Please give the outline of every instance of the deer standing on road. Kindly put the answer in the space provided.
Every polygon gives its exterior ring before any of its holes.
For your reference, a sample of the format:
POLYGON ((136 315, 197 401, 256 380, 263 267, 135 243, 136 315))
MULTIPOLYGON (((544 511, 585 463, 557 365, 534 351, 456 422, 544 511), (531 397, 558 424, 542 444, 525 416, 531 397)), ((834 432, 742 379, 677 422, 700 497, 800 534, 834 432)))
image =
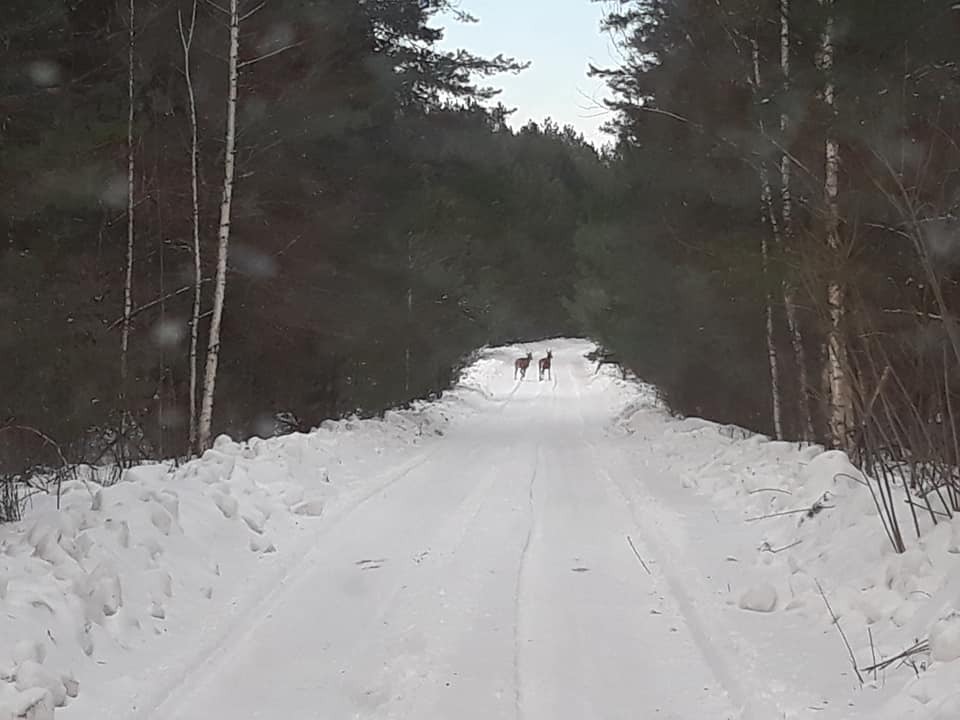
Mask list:
POLYGON ((552 379, 552 350, 548 350, 547 355, 539 360, 539 380, 541 381, 544 379, 545 375, 552 379))
POLYGON ((515 380, 518 376, 522 379, 525 378, 526 372, 532 360, 532 353, 528 352, 526 356, 522 358, 518 358, 515 362, 515 380))

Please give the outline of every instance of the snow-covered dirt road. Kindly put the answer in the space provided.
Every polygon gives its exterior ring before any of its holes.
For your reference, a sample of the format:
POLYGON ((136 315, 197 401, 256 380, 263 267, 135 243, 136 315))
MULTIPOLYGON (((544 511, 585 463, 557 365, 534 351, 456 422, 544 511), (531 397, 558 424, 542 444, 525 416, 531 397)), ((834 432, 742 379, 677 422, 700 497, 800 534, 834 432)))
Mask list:
POLYGON ((131 469, 113 486, 96 485, 95 476, 65 484, 60 510, 52 497, 40 497, 23 522, 0 526, 0 720, 920 720, 960 718, 960 520, 924 525, 922 538, 902 556, 891 551, 863 480, 842 453, 770 440, 739 428, 671 416, 658 404, 653 390, 586 361, 590 342, 553 340, 553 377, 538 381, 535 362, 523 381, 513 379, 513 360, 530 350, 539 359, 549 344, 486 350, 445 397, 376 419, 329 422, 311 433, 237 443, 223 437, 203 457, 179 467, 161 463, 131 469), (929 637, 930 650, 877 672, 857 671, 929 637))
POLYGON ((662 508, 655 525, 644 521, 635 460, 626 455, 627 442, 606 432, 622 402, 596 383, 580 344, 569 344, 556 351, 552 378, 539 383, 534 366, 524 381, 512 380, 512 354, 488 356, 483 391, 489 398, 485 408, 453 427, 423 462, 339 520, 319 539, 307 565, 264 602, 254 618, 156 706, 138 708, 142 720, 346 718, 575 720, 629 718, 774 718, 753 708, 761 701, 739 678, 744 668, 731 665, 722 634, 707 626, 685 584, 684 557, 671 555, 684 542, 685 522, 662 508))

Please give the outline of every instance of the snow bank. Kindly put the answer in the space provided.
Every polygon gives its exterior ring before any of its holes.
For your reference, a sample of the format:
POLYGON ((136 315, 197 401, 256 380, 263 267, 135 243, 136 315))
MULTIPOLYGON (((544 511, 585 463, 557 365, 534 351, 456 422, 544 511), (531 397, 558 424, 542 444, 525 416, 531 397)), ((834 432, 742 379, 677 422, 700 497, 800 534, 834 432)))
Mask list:
POLYGON ((0 526, 0 720, 47 720, 70 710, 69 703, 80 694, 91 694, 91 706, 125 717, 128 709, 109 706, 146 684, 131 681, 139 674, 149 676, 160 660, 174 668, 193 643, 214 636, 211 628, 263 593, 310 544, 321 520, 353 502, 388 469, 418 454, 475 404, 468 385, 485 372, 480 365, 464 385, 435 403, 418 403, 408 410, 387 413, 382 420, 328 422, 315 432, 238 443, 222 436, 201 458, 177 468, 169 463, 139 466, 126 471, 119 482, 109 487, 98 484, 95 471, 63 486, 62 509, 58 511, 52 498, 37 498, 22 522, 0 526), (151 653, 134 652, 149 645, 151 653))
POLYGON ((721 425, 696 418, 672 418, 654 402, 649 389, 624 386, 624 392, 633 392, 635 399, 618 418, 616 431, 649 444, 685 489, 694 490, 741 519, 736 534, 751 533, 753 548, 728 559, 740 566, 734 575, 745 584, 730 587, 734 596, 728 603, 740 609, 783 614, 800 624, 816 623, 825 632, 835 633, 825 602, 825 596, 850 640, 860 668, 896 655, 920 641, 929 641, 929 648, 876 674, 867 673, 871 718, 929 720, 960 717, 960 566, 960 517, 933 524, 928 514, 917 512, 922 535, 918 539, 900 488, 897 509, 908 550, 896 555, 881 523, 867 481, 845 454, 813 445, 779 442, 738 427, 721 425))

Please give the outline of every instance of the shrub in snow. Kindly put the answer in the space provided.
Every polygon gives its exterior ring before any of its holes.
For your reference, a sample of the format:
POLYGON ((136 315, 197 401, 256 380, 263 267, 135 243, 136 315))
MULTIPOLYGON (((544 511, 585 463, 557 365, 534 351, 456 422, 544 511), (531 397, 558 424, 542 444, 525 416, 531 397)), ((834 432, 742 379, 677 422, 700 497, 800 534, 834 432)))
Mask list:
POLYGON ((778 600, 778 595, 776 589, 768 583, 761 583, 749 589, 742 594, 739 601, 739 607, 745 610, 768 613, 773 612, 776 608, 778 600))
POLYGON ((931 630, 930 639, 931 658, 936 661, 943 662, 949 662, 960 659, 960 612, 954 611, 936 623, 931 630))

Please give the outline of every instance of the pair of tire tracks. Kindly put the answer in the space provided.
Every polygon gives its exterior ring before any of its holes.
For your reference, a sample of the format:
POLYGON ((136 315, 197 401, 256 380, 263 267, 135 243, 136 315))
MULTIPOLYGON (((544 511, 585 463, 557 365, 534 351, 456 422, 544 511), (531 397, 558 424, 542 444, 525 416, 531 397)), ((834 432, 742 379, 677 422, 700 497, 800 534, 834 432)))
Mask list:
POLYGON ((399 471, 395 469, 382 474, 387 479, 376 483, 373 488, 341 506, 325 525, 288 552, 291 557, 300 557, 280 569, 270 583, 264 585, 273 588, 244 610, 226 618, 224 622, 211 630, 213 636, 205 643, 203 650, 182 666, 174 677, 152 692, 148 701, 132 711, 129 717, 135 720, 151 720, 168 717, 177 710, 204 685, 235 648, 240 646, 255 633, 271 612, 296 585, 306 572, 327 549, 321 541, 341 526, 359 510, 381 497, 420 468, 432 461, 445 450, 446 444, 440 439, 436 448, 421 454, 404 464, 399 471), (238 634, 238 628, 247 628, 238 634))
MULTIPOLYGON (((528 511, 530 517, 528 528, 519 558, 516 583, 514 609, 515 620, 514 627, 514 695, 516 720, 521 720, 525 717, 521 663, 523 624, 523 609, 524 577, 529 560, 530 551, 537 526, 536 499, 536 487, 540 469, 543 463, 543 446, 539 441, 535 447, 534 466, 529 480, 527 497, 528 511)), ((556 390, 559 385, 555 375, 551 372, 553 393, 552 403, 556 415, 556 390)), ((535 397, 541 397, 543 392, 541 385, 535 397)))
MULTIPOLYGON (((758 712, 754 702, 728 668, 728 664, 712 641, 703 621, 694 607, 684 582, 661 561, 664 555, 658 544, 646 537, 641 537, 640 541, 648 556, 656 561, 655 577, 660 577, 665 581, 669 590, 669 596, 677 608, 694 643, 709 669, 732 703, 741 708, 741 720, 769 719, 778 716, 771 713, 771 709, 765 708, 766 714, 758 712)), ((627 509, 636 529, 642 529, 644 524, 629 493, 625 490, 620 481, 614 478, 602 465, 602 456, 595 443, 586 436, 587 424, 581 409, 582 392, 575 378, 571 377, 577 396, 577 414, 583 433, 584 442, 591 456, 596 478, 600 479, 606 487, 616 495, 627 509)), ((625 546, 625 552, 629 552, 629 548, 625 546)))
POLYGON ((514 627, 513 659, 514 669, 514 694, 516 719, 520 720, 524 717, 523 700, 523 691, 521 667, 521 658, 523 615, 524 578, 536 525, 536 484, 541 464, 541 458, 542 446, 538 443, 535 449, 534 467, 529 479, 527 498, 530 518, 526 535, 521 551, 518 564, 514 603, 514 614, 515 618, 514 627))
MULTIPOLYGON (((639 538, 648 558, 652 558, 656 562, 655 577, 663 578, 669 590, 669 596, 679 612, 689 633, 705 663, 733 705, 740 709, 740 720, 768 720, 782 715, 782 710, 777 706, 770 707, 768 703, 756 701, 737 679, 723 653, 711 639, 705 622, 694 606, 685 582, 662 561, 665 555, 659 544, 647 534, 639 538)), ((617 495, 628 510, 637 530, 644 528, 644 523, 630 494, 626 491, 621 482, 608 472, 601 463, 601 455, 594 442, 584 439, 592 456, 597 476, 617 495)), ((657 502, 648 490, 646 493, 652 502, 657 502)))

